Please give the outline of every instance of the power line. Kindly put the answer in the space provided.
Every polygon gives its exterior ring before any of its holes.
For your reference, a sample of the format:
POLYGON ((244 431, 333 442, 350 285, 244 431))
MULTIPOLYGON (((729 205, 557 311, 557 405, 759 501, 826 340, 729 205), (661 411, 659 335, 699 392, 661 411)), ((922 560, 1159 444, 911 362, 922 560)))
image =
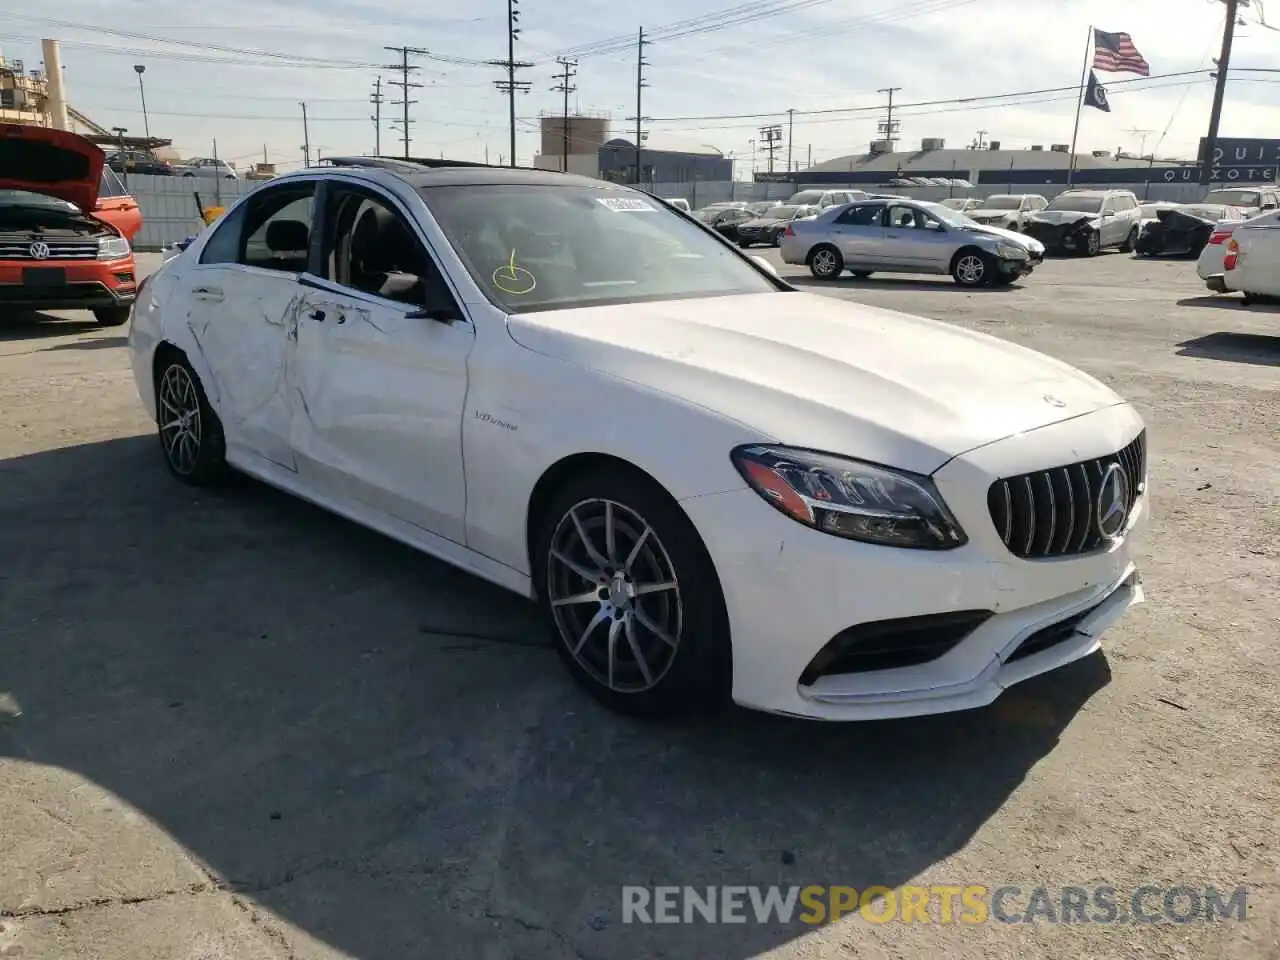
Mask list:
POLYGON ((569 141, 569 95, 576 91, 577 87, 571 83, 576 74, 577 61, 561 57, 556 61, 562 69, 561 73, 556 76, 561 81, 550 89, 554 92, 563 93, 562 131, 562 159, 561 168, 562 172, 568 172, 569 141))
POLYGON ((519 20, 518 0, 507 0, 507 25, 508 55, 506 59, 485 61, 487 65, 503 68, 506 72, 506 79, 494 81, 494 85, 508 96, 510 156, 509 166, 516 167, 516 128, 515 97, 517 92, 527 92, 532 88, 529 81, 516 81, 516 71, 533 67, 533 63, 515 60, 515 43, 520 31, 518 24, 519 20))
POLYGON ((402 98, 391 102, 395 105, 402 107, 401 134, 404 158, 409 159, 411 155, 410 146, 411 141, 410 126, 411 122, 409 114, 410 105, 418 101, 411 99, 411 89, 423 87, 421 83, 409 81, 410 72, 420 70, 418 66, 409 64, 409 55, 421 55, 427 53, 422 48, 386 46, 385 50, 401 53, 401 64, 383 67, 383 69, 398 70, 401 74, 402 80, 389 80, 388 84, 402 88, 402 98))

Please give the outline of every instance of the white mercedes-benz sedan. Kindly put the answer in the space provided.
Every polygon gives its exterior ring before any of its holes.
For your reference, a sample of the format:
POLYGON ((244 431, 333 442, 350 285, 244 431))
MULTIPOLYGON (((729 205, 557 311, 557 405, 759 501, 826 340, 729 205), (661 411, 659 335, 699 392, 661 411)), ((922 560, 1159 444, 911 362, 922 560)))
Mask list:
POLYGON ((1130 550, 1146 511, 1146 439, 1140 415, 1106 386, 1065 364, 1003 341, 933 321, 798 291, 690 217, 632 188, 576 176, 458 164, 421 165, 359 159, 279 177, 251 192, 143 285, 129 335, 138 392, 156 422, 166 466, 183 483, 212 484, 233 467, 537 601, 571 675, 605 704, 642 715, 671 715, 723 703, 834 721, 894 717, 980 707, 1012 684, 1083 657, 1143 593, 1130 550))

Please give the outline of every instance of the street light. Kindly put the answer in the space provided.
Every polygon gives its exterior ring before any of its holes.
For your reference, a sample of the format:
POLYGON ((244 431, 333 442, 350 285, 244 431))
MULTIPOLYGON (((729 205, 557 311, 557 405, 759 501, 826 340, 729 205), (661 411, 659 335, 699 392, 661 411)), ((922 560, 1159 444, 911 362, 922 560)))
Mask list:
POLYGON ((143 82, 143 75, 146 69, 145 65, 139 64, 135 64, 134 69, 138 76, 142 109, 144 121, 144 131, 148 140, 150 140, 149 127, 149 123, 145 98, 145 90, 143 82))

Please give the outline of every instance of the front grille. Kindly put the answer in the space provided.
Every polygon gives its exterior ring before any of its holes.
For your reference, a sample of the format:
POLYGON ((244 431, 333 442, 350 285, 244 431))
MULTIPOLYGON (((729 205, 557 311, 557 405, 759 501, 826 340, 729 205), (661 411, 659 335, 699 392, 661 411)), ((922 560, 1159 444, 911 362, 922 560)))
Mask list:
POLYGON ((971 610, 870 622, 847 628, 833 637, 813 659, 800 677, 801 684, 808 685, 825 676, 863 673, 914 666, 936 660, 951 650, 992 615, 989 611, 971 610))
POLYGON ((97 260, 99 245, 97 240, 51 240, 29 235, 18 237, 10 236, 0 238, 0 260, 35 260, 31 252, 32 245, 38 242, 46 244, 49 249, 49 254, 38 261, 97 260))
POLYGON ((1113 463, 1119 463, 1128 478, 1127 501, 1130 508, 1145 491, 1146 471, 1145 429, 1129 444, 1115 454, 1000 480, 990 486, 988 497, 990 515, 1006 547, 1016 556, 1026 559, 1048 558, 1089 553, 1103 545, 1104 537, 1097 522, 1097 502, 1105 472, 1113 463))
POLYGON ((1078 625, 1097 609, 1097 605, 1041 629, 1027 637, 1005 661, 1012 662, 1043 651, 1068 640, 1077 634, 1078 625))

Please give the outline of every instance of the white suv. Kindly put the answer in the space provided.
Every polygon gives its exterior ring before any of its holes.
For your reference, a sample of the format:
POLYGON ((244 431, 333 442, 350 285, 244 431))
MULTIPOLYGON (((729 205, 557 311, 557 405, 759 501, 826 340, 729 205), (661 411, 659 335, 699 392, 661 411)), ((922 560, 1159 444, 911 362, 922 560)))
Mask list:
POLYGON ((830 190, 826 191, 810 189, 797 192, 785 202, 790 205, 816 206, 823 209, 833 206, 868 199, 868 194, 859 190, 830 190))

